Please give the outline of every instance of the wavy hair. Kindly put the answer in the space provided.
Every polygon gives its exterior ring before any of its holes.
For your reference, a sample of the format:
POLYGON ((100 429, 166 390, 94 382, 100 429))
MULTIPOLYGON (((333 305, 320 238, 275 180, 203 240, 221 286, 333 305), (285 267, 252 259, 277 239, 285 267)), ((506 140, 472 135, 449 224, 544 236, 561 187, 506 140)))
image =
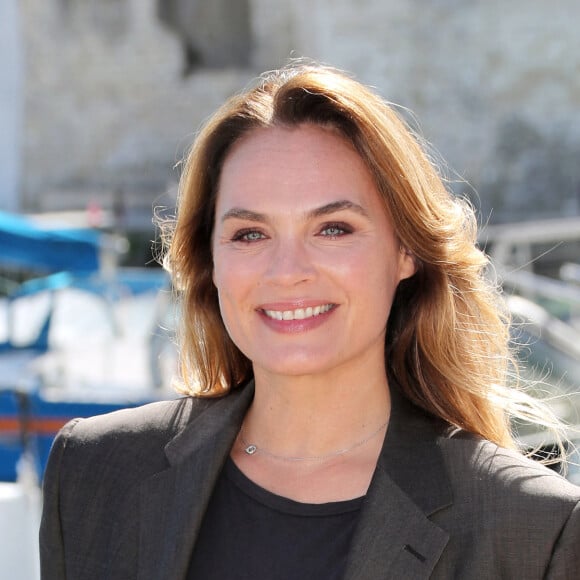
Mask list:
POLYGON ((276 126, 293 127, 306 123, 335 128, 353 145, 370 170, 401 244, 416 257, 417 273, 399 284, 388 320, 385 353, 389 377, 412 402, 445 421, 504 446, 515 447, 510 427, 510 414, 541 419, 544 413, 520 391, 507 387, 510 364, 508 321, 497 287, 486 274, 488 260, 476 244, 477 227, 473 211, 467 203, 450 193, 420 139, 411 131, 392 106, 368 88, 341 71, 321 65, 296 63, 262 76, 254 87, 228 100, 201 129, 185 161, 179 189, 177 217, 166 232, 167 251, 165 258, 181 300, 182 316, 181 341, 181 372, 186 392, 200 396, 220 396, 252 377, 252 363, 241 353, 229 337, 221 318, 217 295, 212 279, 213 267, 211 245, 218 184, 222 165, 233 143, 255 129, 276 126))

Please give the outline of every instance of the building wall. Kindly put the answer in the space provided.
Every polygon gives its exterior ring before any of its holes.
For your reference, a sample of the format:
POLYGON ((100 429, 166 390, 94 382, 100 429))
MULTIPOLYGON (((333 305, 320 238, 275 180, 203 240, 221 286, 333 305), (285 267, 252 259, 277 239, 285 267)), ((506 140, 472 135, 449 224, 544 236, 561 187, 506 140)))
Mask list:
POLYGON ((422 132, 455 172, 454 190, 469 193, 482 208, 482 220, 503 221, 580 213, 580 38, 576 23, 580 21, 580 4, 574 0, 559 0, 557 4, 536 0, 489 1, 441 0, 429 3, 419 0, 295 0, 290 3, 273 0, 248 0, 245 10, 232 11, 232 22, 224 26, 228 0, 187 0, 195 8, 189 33, 159 11, 158 0, 21 0, 26 57, 26 114, 23 151, 22 205, 33 210, 80 206, 95 198, 106 207, 121 190, 129 203, 147 214, 154 199, 172 202, 165 192, 173 187, 179 172, 174 168, 201 122, 230 94, 245 86, 259 72, 282 65, 289 56, 309 56, 352 71, 360 79, 373 85, 388 99, 413 110, 422 132), (228 45, 246 53, 228 63, 228 45), (205 20, 199 46, 195 43, 200 17, 205 20))
POLYGON ((182 73, 183 60, 179 40, 157 18, 155 1, 150 0, 23 0, 26 42, 26 119, 23 185, 24 206, 31 210, 80 209, 90 202, 109 209, 120 191, 132 208, 143 208, 150 214, 151 203, 158 198, 165 204, 164 194, 178 178, 176 164, 182 157, 200 124, 225 98, 247 82, 247 70, 202 69, 184 79, 182 73))
POLYGON ((19 206, 20 173, 22 125, 23 72, 22 61, 22 46, 19 22, 18 0, 4 0, 0 5, 0 159, 0 210, 17 211, 19 206))

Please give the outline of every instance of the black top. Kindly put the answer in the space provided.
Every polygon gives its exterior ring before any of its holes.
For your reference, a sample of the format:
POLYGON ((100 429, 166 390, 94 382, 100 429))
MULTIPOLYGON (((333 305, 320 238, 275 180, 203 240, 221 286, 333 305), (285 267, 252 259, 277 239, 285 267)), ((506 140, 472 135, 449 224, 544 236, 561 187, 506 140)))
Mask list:
POLYGON ((256 485, 241 472, 232 460, 228 459, 217 483, 203 521, 199 536, 193 552, 188 575, 188 580, 339 580, 343 578, 351 540, 358 517, 363 498, 320 504, 301 503, 274 494, 256 485))

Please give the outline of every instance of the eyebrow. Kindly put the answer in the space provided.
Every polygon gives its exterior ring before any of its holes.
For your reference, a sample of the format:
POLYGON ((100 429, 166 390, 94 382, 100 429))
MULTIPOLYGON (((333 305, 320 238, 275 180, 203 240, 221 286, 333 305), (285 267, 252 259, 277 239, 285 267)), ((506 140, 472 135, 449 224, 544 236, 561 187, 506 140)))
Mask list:
POLYGON ((345 210, 350 210, 365 217, 369 217, 368 211, 360 205, 348 200, 340 200, 325 205, 315 209, 308 213, 309 217, 320 217, 340 211, 345 210))
MULTIPOLYGON (((314 209, 306 213, 306 218, 318 218, 341 211, 350 210, 355 212, 365 217, 369 217, 369 212, 360 205, 348 200, 339 200, 314 209)), ((227 220, 235 218, 245 220, 263 223, 267 221, 266 215, 258 212, 237 207, 234 207, 224 213, 221 219, 222 223, 227 220)))

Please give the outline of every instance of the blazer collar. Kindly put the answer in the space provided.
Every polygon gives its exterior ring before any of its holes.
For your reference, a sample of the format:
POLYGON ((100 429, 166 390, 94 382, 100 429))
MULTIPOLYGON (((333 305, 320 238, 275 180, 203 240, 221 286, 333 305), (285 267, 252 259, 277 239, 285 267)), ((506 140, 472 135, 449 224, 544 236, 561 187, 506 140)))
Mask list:
POLYGON ((345 580, 374 580, 381 578, 420 580, 429 578, 449 539, 448 534, 428 518, 436 512, 452 505, 452 494, 438 440, 448 428, 444 423, 430 417, 407 401, 395 388, 391 388, 392 404, 391 417, 382 451, 362 509, 361 515, 350 551, 345 580))
MULTIPOLYGON (((448 534, 429 520, 429 516, 453 503, 442 456, 437 441, 444 428, 440 422, 430 418, 407 401, 396 389, 392 389, 392 411, 384 445, 365 500, 351 549, 345 580, 374 580, 380 578, 428 579, 448 540, 448 534)), ((180 432, 165 448, 170 467, 144 481, 139 490, 140 515, 138 579, 155 580, 159 578, 185 578, 195 540, 214 487, 253 397, 254 387, 253 382, 219 400, 208 402, 206 409, 190 420, 186 413, 180 432)))
POLYGON ((211 494, 253 397, 253 382, 217 401, 209 401, 206 409, 189 421, 187 417, 182 420, 188 423, 165 448, 170 467, 143 482, 139 491, 140 510, 138 576, 139 580, 157 580, 161 578, 186 578, 192 550, 211 494))

